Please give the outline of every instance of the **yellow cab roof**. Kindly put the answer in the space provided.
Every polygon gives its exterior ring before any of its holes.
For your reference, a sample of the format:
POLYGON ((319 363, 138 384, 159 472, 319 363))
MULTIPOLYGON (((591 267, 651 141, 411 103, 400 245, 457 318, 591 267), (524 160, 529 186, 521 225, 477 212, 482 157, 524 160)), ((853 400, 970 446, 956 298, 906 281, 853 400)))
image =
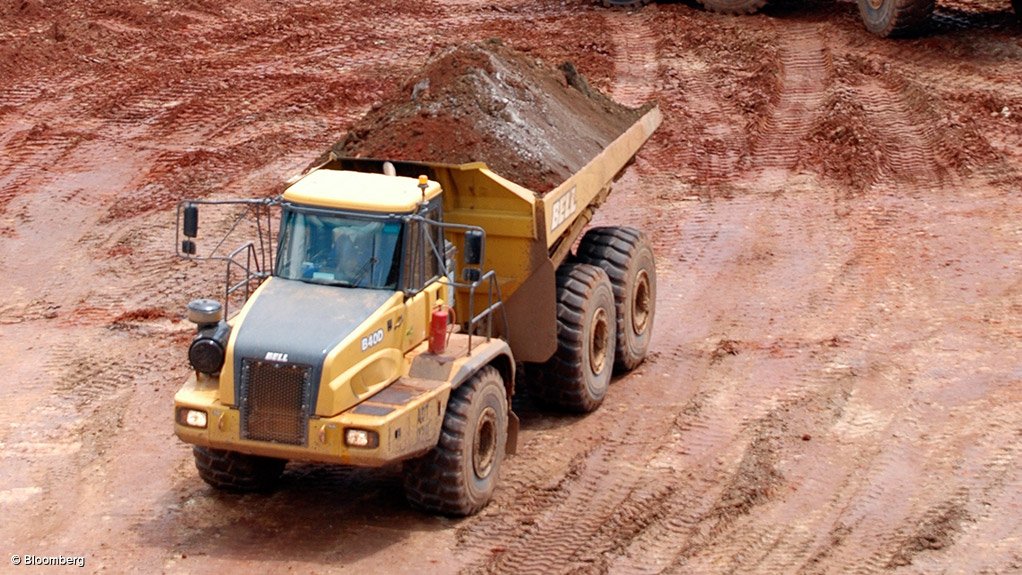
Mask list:
MULTIPOLYGON (((415 211, 424 198, 417 179, 408 177, 340 170, 318 169, 306 175, 286 189, 283 195, 285 201, 314 206, 386 213, 406 213, 415 211)), ((425 196, 427 201, 439 195, 442 189, 436 181, 427 181, 425 196)))

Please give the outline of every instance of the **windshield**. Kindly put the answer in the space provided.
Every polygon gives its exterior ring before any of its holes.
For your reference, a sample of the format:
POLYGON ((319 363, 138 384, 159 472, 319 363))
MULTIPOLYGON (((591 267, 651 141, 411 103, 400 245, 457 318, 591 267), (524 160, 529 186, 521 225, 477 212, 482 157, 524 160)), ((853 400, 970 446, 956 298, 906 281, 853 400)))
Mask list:
POLYGON ((384 289, 397 289, 400 264, 399 252, 401 248, 402 221, 362 218, 352 215, 331 215, 320 213, 305 213, 287 208, 283 216, 279 253, 276 275, 283 278, 330 285, 384 289))

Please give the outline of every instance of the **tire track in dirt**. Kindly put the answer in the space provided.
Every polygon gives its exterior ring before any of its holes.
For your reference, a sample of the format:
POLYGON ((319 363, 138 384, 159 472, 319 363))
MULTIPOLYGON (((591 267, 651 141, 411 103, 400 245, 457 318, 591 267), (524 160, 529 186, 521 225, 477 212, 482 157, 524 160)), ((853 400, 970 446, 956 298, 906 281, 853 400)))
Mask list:
POLYGON ((932 123, 924 121, 920 110, 905 99, 903 86, 887 86, 877 82, 869 82, 855 88, 856 96, 866 108, 871 124, 882 127, 886 139, 880 144, 883 154, 881 166, 876 176, 877 180, 895 180, 901 182, 916 182, 939 181, 947 172, 934 150, 939 149, 937 136, 932 123))
MULTIPOLYGON (((654 165, 668 168, 647 170, 649 177, 672 177, 705 184, 707 190, 712 190, 716 185, 733 180, 735 174, 741 171, 740 161, 747 153, 748 139, 739 102, 725 94, 724 87, 716 85, 721 77, 727 77, 725 65, 705 56, 702 50, 714 51, 718 46, 704 47, 699 41, 675 36, 676 30, 691 24, 686 13, 658 6, 659 18, 650 24, 658 36, 657 48, 659 66, 656 96, 666 121, 641 153, 654 165)), ((679 189, 676 184, 666 181, 663 190, 679 189)), ((686 190, 681 196, 691 196, 696 192, 686 190)))
POLYGON ((954 62, 941 61, 939 54, 928 51, 912 51, 899 58, 892 75, 904 82, 916 93, 913 99, 927 103, 928 123, 938 129, 935 151, 950 169, 958 168, 999 171, 1019 180, 1018 145, 1022 140, 1022 88, 1016 80, 1022 73, 1022 46, 1006 50, 991 42, 959 47, 954 62))
MULTIPOLYGON (((925 267, 927 246, 927 227, 947 219, 947 214, 927 203, 922 205, 910 198, 921 191, 900 187, 889 195, 865 199, 849 220, 849 232, 857 238, 848 269, 840 283, 855 288, 842 291, 865 304, 863 311, 879 310, 874 319, 864 314, 860 335, 851 340, 851 347, 861 349, 876 365, 868 371, 857 368, 865 383, 857 389, 838 428, 843 459, 857 462, 862 471, 848 473, 848 483, 834 490, 837 505, 824 507, 820 523, 832 525, 835 541, 820 549, 807 564, 807 572, 883 572, 924 552, 919 561, 932 557, 932 552, 953 545, 959 522, 940 519, 949 516, 975 517, 974 494, 963 500, 963 493, 976 490, 973 482, 962 477, 954 455, 942 460, 931 455, 942 450, 953 453, 948 440, 932 436, 957 427, 955 421, 929 406, 949 404, 938 397, 947 394, 926 381, 927 363, 935 363, 926 353, 931 338, 943 328, 929 327, 919 310, 956 308, 954 293, 925 267), (918 334, 891 332, 907 316, 917 323, 918 334), (920 294, 935 294, 946 303, 920 302, 920 294), (918 542, 929 541, 931 537, 938 537, 932 548, 918 542), (872 554, 864 561, 861 549, 872 548, 872 554), (934 484, 932 477, 957 478, 934 484), (944 512, 969 507, 968 512, 944 512), (944 301, 942 291, 948 291, 951 298, 944 301)), ((837 470, 830 470, 822 477, 841 478, 837 470)), ((976 415, 975 419, 989 425, 992 418, 976 415)), ((963 436, 960 427, 952 435, 963 436)))
MULTIPOLYGON (((748 527, 752 511, 763 514, 762 505, 769 509, 772 500, 786 497, 789 481, 782 466, 787 453, 798 450, 802 441, 797 437, 811 424, 816 429, 830 425, 839 411, 827 407, 827 402, 841 397, 850 385, 839 374, 828 380, 804 383, 798 397, 792 397, 790 389, 783 392, 787 399, 770 401, 740 399, 741 385, 705 396, 697 410, 686 410, 678 419, 703 418, 715 426, 728 419, 728 413, 743 416, 745 422, 700 450, 690 449, 700 431, 684 434, 676 441, 675 447, 685 446, 676 463, 686 472, 678 476, 672 492, 664 502, 663 519, 645 529, 612 564, 612 572, 713 572, 743 570, 757 565, 756 555, 772 558, 791 557, 779 551, 791 546, 791 522, 779 522, 753 528, 748 527), (812 408, 823 408, 823 415, 813 414, 812 408), (757 418, 755 412, 766 412, 757 418)), ((696 429, 683 422, 682 428, 696 429)))
POLYGON ((867 56, 870 62, 881 59, 890 67, 926 86, 928 90, 942 94, 968 94, 977 91, 1000 99, 1022 101, 1022 86, 1016 80, 1022 73, 1022 45, 964 37, 951 46, 953 55, 949 60, 947 52, 935 50, 899 50, 895 47, 886 47, 881 54, 867 56), (897 58, 890 57, 896 54, 897 58))
POLYGON ((679 85, 684 87, 683 101, 679 104, 693 117, 702 119, 698 136, 692 141, 685 142, 685 136, 694 136, 690 133, 682 136, 676 156, 670 160, 668 165, 679 165, 695 179, 708 184, 733 180, 735 174, 741 172, 741 161, 747 145, 746 135, 731 119, 738 116, 738 112, 727 101, 722 99, 716 88, 709 81, 709 67, 698 61, 681 63, 668 61, 663 64, 670 66, 679 85))
POLYGON ((939 189, 957 171, 968 171, 978 162, 997 162, 988 142, 975 132, 946 120, 947 114, 940 99, 935 98, 915 82, 894 71, 883 72, 851 70, 847 60, 842 59, 843 77, 828 91, 822 113, 813 126, 808 154, 811 164, 823 175, 843 186, 853 195, 861 194, 871 187, 886 188, 895 183, 914 189, 925 190, 939 189))
MULTIPOLYGON (((31 370, 31 377, 21 373, 19 393, 8 401, 8 409, 32 413, 32 418, 24 420, 22 425, 5 431, 2 438, 4 456, 0 458, 0 470, 28 495, 24 502, 32 509, 47 509, 45 516, 30 522, 26 530, 36 538, 54 544, 72 543, 53 539, 52 532, 65 522, 81 518, 83 513, 91 517, 92 526, 109 519, 107 501, 111 496, 104 481, 82 481, 82 477, 103 478, 110 472, 117 432, 132 415, 129 405, 141 387, 160 386, 159 378, 149 377, 167 370, 167 350, 131 344, 141 339, 157 343, 166 334, 110 330, 102 327, 79 328, 76 339, 60 338, 56 331, 39 335, 39 329, 24 325, 5 330, 5 334, 14 336, 36 333, 35 338, 18 337, 26 361, 23 370, 31 370), (103 501, 89 512, 83 500, 91 497, 103 501), (96 341, 104 342, 103 353, 96 353, 96 341)), ((5 506, 5 510, 14 518, 26 510, 22 505, 5 506)), ((0 348, 0 354, 10 350, 0 348)))
POLYGON ((14 230, 24 219, 24 214, 7 214, 8 207, 18 196, 23 195, 30 182, 46 178, 45 173, 40 172, 39 167, 66 154, 75 147, 76 134, 64 133, 38 125, 30 127, 22 125, 18 127, 11 127, 10 137, 3 147, 7 153, 0 162, 0 216, 4 216, 0 223, 0 236, 13 234, 14 230))
POLYGON ((637 12, 613 10, 607 12, 607 25, 613 33, 611 39, 616 57, 614 61, 614 82, 610 96, 616 101, 635 108, 650 101, 659 77, 659 60, 656 36, 651 24, 660 15, 654 5, 637 12))
POLYGON ((805 149, 805 138, 809 133, 824 101, 827 89, 832 82, 834 71, 829 51, 819 30, 809 26, 786 26, 780 43, 778 92, 774 97, 774 108, 751 143, 750 160, 756 187, 776 187, 786 175, 800 167, 805 149))
MULTIPOLYGON (((879 528, 888 522, 868 523, 861 520, 874 513, 887 512, 896 517, 887 488, 904 479, 904 459, 910 452, 890 445, 886 437, 895 421, 887 413, 905 410, 908 404, 902 384, 913 376, 904 369, 889 362, 893 359, 887 351, 875 349, 868 333, 885 329, 872 315, 877 307, 886 309, 892 288, 891 272, 897 265, 897 255, 889 246, 889 239, 905 222, 904 214, 883 203, 874 201, 859 207, 858 216, 840 225, 839 233, 849 234, 856 238, 842 265, 836 268, 835 288, 822 303, 822 309, 836 309, 846 317, 841 332, 847 334, 847 350, 839 360, 840 365, 852 366, 855 382, 838 419, 829 430, 815 429, 811 435, 836 456, 856 462, 857 470, 819 469, 811 491, 818 494, 831 494, 830 501, 816 499, 813 507, 799 503, 806 515, 800 516, 805 532, 801 538, 790 538, 789 543, 795 547, 771 557, 764 564, 790 572, 802 564, 808 572, 824 572, 848 550, 862 549, 853 542, 880 541, 887 535, 879 528), (849 500, 870 510, 849 517, 846 505, 849 500), (830 531, 830 539, 811 534, 830 531), (892 481, 885 484, 884 472, 892 481)), ((864 562, 860 555, 860 564, 841 566, 851 572, 879 573, 884 567, 876 556, 864 562)), ((765 516, 756 522, 784 521, 784 517, 765 516)), ((812 476, 813 472, 806 470, 799 475, 812 476)))
MULTIPOLYGON (((598 445, 573 460, 562 483, 553 489, 552 497, 540 499, 546 504, 542 509, 534 506, 541 501, 517 501, 513 513, 528 515, 513 537, 494 541, 491 534, 478 533, 472 530, 460 539, 478 541, 489 548, 491 555, 479 564, 469 567, 468 571, 535 573, 539 574, 578 568, 600 561, 601 555, 608 547, 617 543, 620 529, 635 524, 634 516, 648 511, 642 503, 657 499, 651 493, 641 498, 641 502, 629 504, 629 499, 648 485, 648 474, 640 463, 646 451, 643 442, 628 439, 634 437, 659 438, 663 430, 657 417, 641 418, 627 417, 624 422, 607 421, 614 415, 607 413, 599 417, 608 428, 598 445)), ((485 518, 480 521, 485 526, 485 518)))

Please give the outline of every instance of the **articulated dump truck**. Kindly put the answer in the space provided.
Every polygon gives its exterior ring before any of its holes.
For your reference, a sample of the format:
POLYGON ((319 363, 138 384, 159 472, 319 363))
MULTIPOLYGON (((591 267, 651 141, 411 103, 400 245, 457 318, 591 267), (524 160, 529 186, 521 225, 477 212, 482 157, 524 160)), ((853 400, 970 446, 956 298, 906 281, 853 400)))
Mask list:
MULTIPOLYGON (((653 251, 644 233, 624 226, 585 229, 613 183, 662 120, 654 106, 579 171, 548 193, 540 195, 490 171, 483 163, 455 165, 335 157, 309 171, 271 200, 238 200, 280 210, 279 228, 268 270, 251 269, 252 242, 223 259, 246 270, 242 281, 226 288, 224 303, 203 298, 189 303, 188 316, 198 327, 188 353, 194 373, 175 397, 175 432, 193 447, 199 475, 215 489, 262 490, 272 487, 288 460, 375 467, 401 462, 407 500, 426 511, 457 516, 475 514, 491 500, 504 456, 516 449, 517 419, 510 407, 517 374, 541 403, 574 412, 592 412, 604 398, 612 371, 628 371, 645 359, 654 323, 656 282, 653 251), (235 314, 227 313, 232 290, 252 284, 254 290, 235 314)), ((195 258, 199 205, 213 201, 188 201, 179 206, 179 254, 195 258)))

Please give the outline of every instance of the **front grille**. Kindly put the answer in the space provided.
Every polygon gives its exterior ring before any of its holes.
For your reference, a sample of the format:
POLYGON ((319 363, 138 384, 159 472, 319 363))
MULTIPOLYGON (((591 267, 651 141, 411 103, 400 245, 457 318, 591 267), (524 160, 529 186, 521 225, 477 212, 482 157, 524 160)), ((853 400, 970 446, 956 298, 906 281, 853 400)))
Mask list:
POLYGON ((244 439, 300 445, 307 443, 307 421, 309 410, 308 391, 312 369, 307 366, 248 359, 242 361, 240 394, 241 420, 241 434, 244 439))

